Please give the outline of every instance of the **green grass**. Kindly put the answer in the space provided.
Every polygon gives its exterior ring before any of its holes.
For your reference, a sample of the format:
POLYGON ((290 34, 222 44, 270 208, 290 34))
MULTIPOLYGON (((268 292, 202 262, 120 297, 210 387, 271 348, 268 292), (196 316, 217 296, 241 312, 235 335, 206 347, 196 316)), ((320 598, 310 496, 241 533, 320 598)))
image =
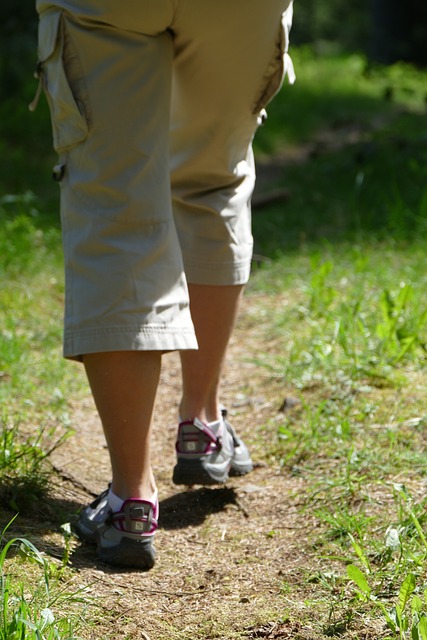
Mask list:
MULTIPOLYGON (((427 616, 426 544, 427 400, 427 316, 425 260, 427 245, 423 238, 411 243, 393 237, 380 241, 368 239, 357 244, 348 241, 317 246, 314 242, 259 268, 249 288, 253 297, 248 323, 257 327, 257 336, 264 348, 258 349, 257 364, 265 370, 270 386, 269 396, 283 412, 266 426, 264 446, 287 475, 294 475, 303 481, 302 513, 317 520, 316 533, 309 536, 313 551, 327 577, 316 579, 319 612, 328 607, 319 631, 326 636, 362 637, 372 626, 372 620, 388 629, 375 637, 425 639, 427 616), (284 394, 294 402, 283 403, 284 394)), ((303 574, 294 580, 302 591, 308 589, 303 574)))
POLYGON ((66 398, 68 388, 77 394, 83 383, 65 364, 60 356, 62 313, 63 309, 63 282, 60 231, 46 223, 40 209, 41 203, 29 192, 20 195, 7 195, 0 198, 0 419, 0 495, 4 504, 8 504, 15 509, 26 507, 46 491, 50 474, 49 455, 70 433, 69 413, 66 398))
MULTIPOLYGON (((388 70, 369 68, 359 55, 317 58, 308 48, 293 52, 298 78, 296 86, 286 87, 270 108, 268 124, 259 131, 256 144, 259 163, 278 163, 284 150, 304 146, 300 161, 283 163, 268 186, 289 188, 289 199, 254 212, 254 233, 259 261, 248 289, 249 309, 243 321, 257 333, 257 362, 267 381, 265 391, 282 411, 260 429, 256 446, 285 473, 301 478, 305 486, 300 497, 301 518, 315 518, 316 525, 306 542, 320 569, 294 575, 292 584, 283 584, 283 592, 310 596, 322 636, 363 637, 374 628, 379 638, 426 640, 426 545, 427 317, 425 256, 427 251, 427 130, 425 122, 425 74, 400 65, 388 70)), ((79 398, 88 391, 82 374, 60 358, 63 280, 56 186, 50 182, 51 155, 46 140, 49 128, 44 107, 29 121, 22 104, 15 112, 10 101, 1 108, 2 133, 0 149, 11 160, 0 168, 0 399, 1 413, 0 490, 9 515, 49 489, 49 452, 70 433, 68 397, 79 398)), ((1 555, 3 614, 3 637, 73 638, 75 624, 50 613, 56 573, 48 572, 49 586, 28 600, 26 577, 20 571, 15 585, 7 575, 8 542, 1 555), (24 624, 34 635, 21 635, 24 624)), ((46 580, 46 558, 26 543, 37 560, 42 582, 46 580)), ((300 616, 289 598, 285 616, 300 616)), ((29 102, 31 86, 23 91, 29 102)))
MULTIPOLYGON (((289 189, 287 201, 254 212, 254 231, 257 255, 262 256, 249 288, 253 298, 248 324, 256 326, 263 348, 258 350, 257 362, 265 371, 283 415, 265 427, 265 446, 287 474, 294 474, 305 482, 304 511, 309 519, 315 513, 318 525, 310 543, 324 571, 317 580, 317 610, 330 610, 318 629, 325 636, 364 637, 368 631, 381 638, 426 638, 427 612, 425 486, 427 467, 427 381, 425 371, 427 352, 426 252, 427 198, 427 135, 424 98, 425 75, 400 65, 389 70, 369 69, 360 56, 316 60, 308 50, 296 52, 297 85, 283 90, 281 99, 271 106, 269 123, 258 141, 259 152, 277 153, 279 163, 282 148, 311 141, 299 163, 285 163, 270 186, 289 189), (293 401, 283 404, 283 388, 293 401), (271 443, 271 431, 276 431, 277 439, 271 443)), ((306 592, 306 578, 300 575, 293 587, 306 592)))
POLYGON ((23 538, 14 538, 4 541, 7 528, 1 534, 2 547, 0 555, 0 640, 78 640, 78 636, 74 633, 74 629, 83 615, 77 611, 86 600, 83 589, 76 591, 68 586, 65 578, 67 555, 64 556, 62 565, 51 561, 41 554, 30 540, 23 538))
MULTIPOLYGON (((349 55, 323 56, 316 55, 309 47, 291 50, 297 78, 296 83, 291 87, 285 84, 279 100, 272 102, 268 109, 268 123, 258 134, 254 144, 258 154, 271 153, 287 145, 298 144, 312 140, 315 135, 327 129, 342 131, 347 127, 367 127, 381 130, 389 118, 397 118, 404 111, 422 123, 425 110, 425 73, 404 64, 397 64, 389 68, 371 66, 364 57, 358 54, 349 55)), ((403 125, 398 125, 397 130, 393 127, 392 134, 402 132, 403 125)))
POLYGON ((411 242, 425 235, 427 223, 427 128, 423 74, 402 65, 386 70, 367 68, 364 58, 357 56, 317 59, 308 49, 294 52, 298 78, 294 87, 285 86, 279 99, 270 105, 267 125, 261 128, 255 140, 262 177, 271 174, 267 188, 285 187, 289 194, 286 202, 255 212, 254 219, 256 253, 273 259, 285 253, 300 252, 313 241, 321 253, 325 243, 351 242, 363 247, 366 242, 394 239, 396 243, 411 242), (281 156, 297 145, 305 150, 297 163, 282 163, 281 156), (393 98, 386 100, 387 90, 393 98))
MULTIPOLYGON (((270 366, 274 371, 301 387, 314 375, 326 380, 339 376, 357 384, 362 378, 375 385, 399 380, 399 362, 417 362, 419 367, 425 363, 427 332, 427 304, 422 296, 426 286, 426 275, 423 269, 423 261, 426 247, 424 242, 414 243, 406 251, 389 242, 362 245, 349 244, 323 248, 322 254, 313 248, 296 256, 283 257, 271 265, 259 270, 251 286, 254 292, 263 291, 276 296, 284 292, 290 293, 283 306, 275 307, 269 312, 269 335, 276 337, 280 344, 279 354, 273 350, 270 366), (294 328, 299 324, 303 326, 296 333, 294 328), (295 298, 291 298, 291 290, 296 290, 295 298)), ((263 358, 268 364, 269 358, 267 353, 263 358)))

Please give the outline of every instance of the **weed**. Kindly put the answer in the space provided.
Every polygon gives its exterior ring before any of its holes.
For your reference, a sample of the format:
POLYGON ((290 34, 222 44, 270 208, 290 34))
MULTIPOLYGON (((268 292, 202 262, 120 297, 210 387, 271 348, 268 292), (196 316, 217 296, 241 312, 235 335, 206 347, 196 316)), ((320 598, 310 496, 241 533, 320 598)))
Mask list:
POLYGON ((401 530, 405 531, 407 535, 413 538, 416 542, 419 549, 419 563, 422 564, 427 558, 427 539, 422 525, 427 521, 427 515, 425 510, 426 500, 418 505, 414 504, 414 500, 404 485, 400 484, 394 483, 393 488, 395 500, 398 506, 398 513, 401 530))
POLYGON ((369 601, 373 606, 381 612, 389 629, 394 633, 393 637, 403 640, 408 637, 407 634, 408 631, 412 640, 427 640, 427 589, 424 593, 422 598, 415 593, 416 589, 416 579, 413 573, 407 574, 401 585, 398 596, 398 601, 391 609, 384 604, 381 600, 376 597, 370 584, 364 573, 356 565, 348 565, 347 570, 348 578, 358 587, 358 597, 362 600, 369 601))
POLYGON ((313 273, 310 284, 310 292, 309 307, 310 311, 320 315, 325 312, 325 310, 329 308, 335 297, 337 291, 331 286, 329 286, 327 281, 329 276, 333 269, 333 264, 331 260, 324 262, 320 261, 319 256, 315 255, 311 260, 312 269, 313 273))
POLYGON ((51 469, 47 462, 52 452, 60 446, 70 434, 70 430, 58 433, 56 427, 42 427, 36 432, 29 432, 18 422, 12 423, 5 415, 1 418, 0 441, 0 494, 3 504, 7 504, 14 510, 29 510, 47 491, 51 474, 51 469))
MULTIPOLYGON (((52 579, 51 565, 28 539, 20 538, 13 538, 3 545, 0 554, 0 636, 1 640, 19 640, 23 638, 30 640, 77 640, 75 633, 76 624, 79 616, 75 613, 64 616, 63 612, 66 604, 86 602, 81 592, 64 594, 57 581, 52 579), (18 554, 21 562, 31 563, 39 568, 39 576, 34 578, 35 583, 32 587, 31 596, 23 582, 13 580, 12 576, 7 573, 6 567, 7 555, 13 552, 18 554)), ((3 539, 8 527, 1 533, 3 539)))
POLYGON ((413 314, 410 306, 415 294, 414 288, 411 284, 401 283, 399 291, 394 295, 386 288, 382 293, 380 303, 383 319, 376 325, 376 333, 380 340, 378 350, 381 358, 388 357, 394 363, 400 362, 408 352, 412 351, 419 345, 425 348, 424 342, 421 336, 427 322, 427 308, 413 314))

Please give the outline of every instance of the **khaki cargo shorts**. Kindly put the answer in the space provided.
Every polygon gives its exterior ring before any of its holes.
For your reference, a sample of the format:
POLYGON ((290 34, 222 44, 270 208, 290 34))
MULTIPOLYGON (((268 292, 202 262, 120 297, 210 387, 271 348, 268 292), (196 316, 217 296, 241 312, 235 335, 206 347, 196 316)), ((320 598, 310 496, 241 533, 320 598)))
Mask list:
POLYGON ((198 348, 189 310, 187 283, 214 285, 238 285, 248 281, 252 252, 250 203, 255 177, 251 143, 265 107, 278 90, 287 72, 292 82, 293 70, 287 51, 292 12, 292 0, 79 0, 38 1, 39 23, 39 71, 51 112, 54 146, 60 158, 54 172, 61 188, 61 212, 66 279, 64 356, 77 359, 87 353, 121 350, 169 350, 198 348))

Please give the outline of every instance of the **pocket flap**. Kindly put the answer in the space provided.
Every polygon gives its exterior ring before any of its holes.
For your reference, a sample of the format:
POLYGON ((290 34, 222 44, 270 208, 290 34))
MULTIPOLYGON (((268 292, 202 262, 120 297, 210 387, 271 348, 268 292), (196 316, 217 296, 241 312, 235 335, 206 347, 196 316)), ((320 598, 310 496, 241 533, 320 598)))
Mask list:
POLYGON ((61 12, 57 10, 53 10, 42 13, 40 17, 38 31, 38 53, 39 61, 42 62, 46 61, 54 52, 57 45, 60 21, 61 19, 61 12))
POLYGON ((76 65, 75 51, 69 52, 70 40, 67 36, 66 30, 69 26, 66 21, 66 15, 61 10, 55 9, 41 14, 39 25, 39 41, 38 50, 41 69, 41 78, 51 113, 53 132, 54 148, 60 153, 84 140, 88 132, 88 124, 84 114, 81 110, 75 96, 76 86, 79 81, 75 79, 74 88, 70 82, 72 74, 72 61, 76 65))

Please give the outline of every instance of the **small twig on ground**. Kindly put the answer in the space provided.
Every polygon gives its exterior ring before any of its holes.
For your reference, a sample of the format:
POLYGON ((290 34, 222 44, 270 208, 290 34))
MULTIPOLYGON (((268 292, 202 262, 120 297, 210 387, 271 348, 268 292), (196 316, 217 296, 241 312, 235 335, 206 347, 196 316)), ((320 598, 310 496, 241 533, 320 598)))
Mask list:
POLYGON ((90 496, 94 498, 98 497, 98 493, 96 493, 91 490, 84 484, 78 480, 58 466, 51 462, 53 470, 57 473, 60 478, 71 483, 74 486, 79 489, 80 489, 90 496))
POLYGON ((199 591, 167 591, 158 589, 146 588, 147 587, 142 588, 136 587, 129 583, 125 584, 117 583, 117 580, 113 583, 105 579, 100 578, 97 582, 104 584, 110 587, 118 588, 122 588, 126 590, 130 589, 135 592, 140 592, 145 594, 149 593, 158 595, 162 595, 174 597, 181 597, 196 596, 205 595, 207 591, 203 589, 203 592, 199 591))

